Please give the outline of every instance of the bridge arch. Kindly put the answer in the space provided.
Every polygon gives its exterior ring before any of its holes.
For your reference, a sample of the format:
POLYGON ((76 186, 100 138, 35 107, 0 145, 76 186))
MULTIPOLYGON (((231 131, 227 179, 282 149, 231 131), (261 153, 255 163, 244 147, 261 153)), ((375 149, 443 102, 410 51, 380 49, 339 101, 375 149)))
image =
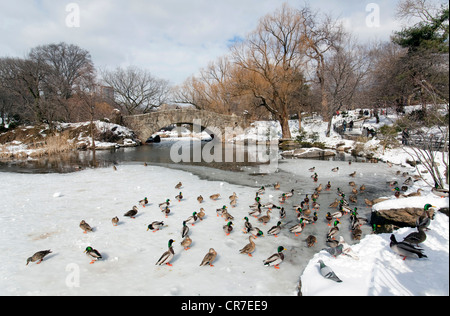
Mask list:
POLYGON ((203 110, 187 109, 182 109, 180 110, 175 110, 159 111, 141 115, 127 116, 123 117, 123 121, 125 126, 133 130, 141 141, 145 142, 150 137, 163 128, 175 124, 187 124, 194 125, 196 124, 209 131, 214 133, 214 136, 226 142, 226 136, 233 136, 226 133, 227 128, 232 128, 239 132, 248 127, 248 123, 245 118, 234 115, 225 115, 203 110))

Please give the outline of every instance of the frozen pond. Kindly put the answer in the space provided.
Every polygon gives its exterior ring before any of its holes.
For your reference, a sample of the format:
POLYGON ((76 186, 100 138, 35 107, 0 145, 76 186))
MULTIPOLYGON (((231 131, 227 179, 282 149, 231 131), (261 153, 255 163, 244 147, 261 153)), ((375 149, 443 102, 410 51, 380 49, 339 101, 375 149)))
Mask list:
MULTIPOLYGON (((324 218, 327 211, 335 211, 327 206, 337 198, 336 191, 338 187, 350 197, 349 181, 354 181, 358 188, 364 183, 367 191, 359 196, 357 204, 360 216, 369 216, 371 210, 365 207, 364 199, 394 195, 387 183, 392 180, 403 181, 395 175, 396 170, 411 171, 401 167, 388 168, 386 164, 353 163, 349 165, 347 161, 283 160, 278 163, 278 172, 265 175, 259 174, 259 166, 242 167, 242 172, 192 165, 173 164, 162 162, 155 166, 144 167, 142 161, 119 164, 116 172, 110 167, 65 174, 29 174, 1 173, 1 250, 9 260, 0 269, 0 295, 96 295, 296 295, 296 288, 300 275, 314 254, 326 247, 325 240, 329 228, 324 218), (248 243, 248 235, 242 233, 243 217, 248 215, 249 205, 254 203, 256 189, 266 185, 266 192, 262 197, 262 203, 273 202, 278 205, 278 196, 293 189, 296 194, 284 204, 288 216, 282 222, 284 227, 278 238, 266 236, 257 240, 257 249, 252 258, 239 254, 239 250, 248 243), (297 223, 293 205, 298 204, 320 184, 324 186, 329 182, 333 185, 330 191, 322 191, 318 200, 320 204, 319 221, 314 225, 307 225, 301 236, 296 237, 287 229, 297 223), (190 228, 194 243, 191 250, 185 252, 180 245, 182 221, 203 206, 208 214, 206 220, 190 228), (215 210, 229 204, 228 196, 234 192, 239 196, 237 208, 228 208, 234 218, 234 232, 227 237, 222 230, 224 219, 215 216, 215 210), (161 253, 167 250, 167 242, 171 237, 176 241, 173 268, 154 266, 161 253), (274 253, 279 245, 286 247, 285 258, 280 270, 264 267, 262 261, 274 253), (54 253, 40 265, 25 266, 26 259, 38 250, 52 249, 54 253), (147 195, 151 204, 145 208, 139 207, 140 213, 134 221, 120 216, 147 195), (219 254, 214 268, 197 266, 210 247, 215 247, 219 254), (104 260, 91 266, 83 251, 89 244, 104 254, 104 260), (167 220, 156 206, 168 198, 173 201, 172 212, 167 220), (158 233, 146 232, 147 225, 155 220, 164 220, 168 226, 158 233), (77 225, 83 218, 95 228, 94 233, 85 235, 77 225), (312 233, 319 240, 315 248, 306 248, 305 238, 312 233), (319 178, 317 183, 311 179, 310 167, 315 167, 319 178), (219 192, 223 197, 217 202, 209 200, 208 196, 219 192), (121 217, 121 225, 113 227, 110 220, 115 216, 121 217), (179 203, 175 201, 175 196, 181 190, 186 199, 179 203), (196 199, 201 193, 205 198, 205 204, 199 205, 196 199), (278 181, 281 185, 281 191, 275 191, 272 185, 278 181), (180 180, 184 187, 179 190, 173 188, 180 180), (331 172, 334 167, 339 167, 339 172, 331 172), (356 170, 356 178, 348 177, 356 170)), ((341 220, 340 233, 350 245, 354 243, 350 235, 349 214, 341 220)), ((278 222, 278 210, 273 210, 271 222, 264 226, 251 217, 252 224, 261 228, 265 233, 278 222)), ((371 234, 371 228, 367 226, 362 229, 365 234, 371 234)))

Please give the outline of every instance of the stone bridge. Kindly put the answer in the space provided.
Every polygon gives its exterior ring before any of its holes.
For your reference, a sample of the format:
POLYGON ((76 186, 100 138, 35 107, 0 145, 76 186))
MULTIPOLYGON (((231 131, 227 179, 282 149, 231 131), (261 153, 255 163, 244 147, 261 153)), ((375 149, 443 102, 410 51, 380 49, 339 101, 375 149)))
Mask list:
POLYGON ((134 131, 141 141, 145 142, 150 137, 165 127, 175 124, 188 124, 194 126, 194 131, 206 130, 210 134, 214 134, 214 136, 225 142, 227 138, 231 138, 235 135, 241 134, 249 125, 246 118, 233 115, 225 115, 203 110, 189 109, 181 109, 179 110, 174 110, 158 111, 142 115, 126 116, 123 117, 123 124, 134 131), (228 128, 234 129, 233 134, 227 133, 228 128), (195 128, 198 124, 198 129, 195 128))

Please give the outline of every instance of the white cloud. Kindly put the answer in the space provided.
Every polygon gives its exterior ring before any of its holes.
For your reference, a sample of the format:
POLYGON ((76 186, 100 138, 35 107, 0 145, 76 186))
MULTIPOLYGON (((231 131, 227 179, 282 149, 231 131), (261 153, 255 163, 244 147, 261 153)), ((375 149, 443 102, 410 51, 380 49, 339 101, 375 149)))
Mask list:
MULTIPOLYGON (((178 84, 213 60, 227 52, 227 47, 233 39, 243 37, 255 28, 260 17, 281 7, 281 0, 168 0, 162 1, 150 0, 65 0, 38 0, 34 1, 24 0, 6 1, 2 0, 0 6, 0 56, 15 56, 22 57, 34 46, 63 41, 76 44, 90 52, 96 65, 101 68, 114 68, 118 66, 135 65, 149 70, 157 76, 178 84), (66 5, 73 2, 80 6, 80 28, 70 28, 65 25, 66 5)), ((396 1, 386 0, 377 1, 382 9, 382 23, 379 29, 369 29, 364 24, 366 14, 365 5, 372 1, 340 0, 311 1, 311 7, 340 17, 364 38, 374 36, 380 39, 388 39, 391 33, 392 17, 396 1)), ((303 0, 287 0, 294 7, 304 6, 303 0)))

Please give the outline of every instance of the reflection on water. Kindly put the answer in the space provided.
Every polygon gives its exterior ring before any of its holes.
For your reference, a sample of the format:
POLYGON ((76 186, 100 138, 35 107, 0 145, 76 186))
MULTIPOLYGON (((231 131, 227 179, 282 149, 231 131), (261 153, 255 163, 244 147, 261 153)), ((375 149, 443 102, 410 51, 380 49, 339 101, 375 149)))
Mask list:
MULTIPOLYGON (((166 165, 173 164, 200 166, 232 171, 240 171, 243 166, 252 166, 270 163, 269 158, 278 158, 278 151, 277 147, 262 145, 253 146, 234 144, 221 144, 214 146, 207 142, 189 141, 174 142, 169 140, 159 143, 130 148, 123 148, 115 150, 108 150, 96 151, 94 164, 93 151, 83 151, 43 158, 36 160, 18 161, 0 162, 0 171, 26 173, 67 173, 93 167, 107 167, 116 164, 131 162, 139 162, 151 164, 162 164, 166 165), (178 151, 173 148, 174 144, 179 146, 178 151), (183 161, 177 161, 183 157, 183 161)), ((339 154, 332 158, 320 159, 325 160, 343 161, 354 158, 344 154, 339 154)))

